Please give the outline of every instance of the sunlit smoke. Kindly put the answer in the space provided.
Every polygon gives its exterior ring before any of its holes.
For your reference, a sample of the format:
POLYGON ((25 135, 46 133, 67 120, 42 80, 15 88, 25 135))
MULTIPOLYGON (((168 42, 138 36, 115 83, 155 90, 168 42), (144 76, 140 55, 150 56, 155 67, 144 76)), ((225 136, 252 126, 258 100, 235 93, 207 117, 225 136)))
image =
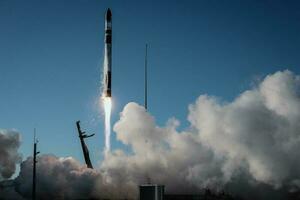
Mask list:
POLYGON ((110 143, 111 127, 111 121, 110 123, 111 114, 112 102, 110 97, 104 97, 103 99, 103 103, 105 115, 105 151, 106 153, 110 151, 110 143))
MULTIPOLYGON (((189 106, 187 129, 180 131, 180 122, 174 117, 170 118, 165 125, 158 125, 155 118, 144 107, 133 102, 128 103, 120 113, 120 117, 112 127, 116 138, 124 148, 112 149, 106 153, 99 167, 95 169, 91 169, 73 158, 64 158, 51 155, 39 155, 38 160, 38 167, 37 174, 39 185, 36 198, 45 200, 60 199, 138 199, 139 192, 137 186, 146 182, 156 183, 165 185, 167 194, 204 194, 208 191, 226 193, 236 195, 246 200, 263 200, 267 199, 278 200, 290 200, 299 199, 300 189, 300 141, 299 136, 300 124, 300 76, 286 70, 268 75, 255 86, 241 93, 231 101, 225 103, 216 97, 201 94, 198 99, 189 106)), ((3 189, 0 180, 0 199, 18 199, 22 200, 31 197, 32 181, 32 157, 28 157, 20 166, 20 172, 17 178, 12 180, 15 186, 3 189)), ((14 174, 17 162, 13 152, 17 152, 20 142, 20 138, 11 132, 0 130, 0 174, 6 169, 11 169, 7 177, 14 174), (9 157, 4 155, 8 153, 9 157)), ((101 98, 101 107, 105 113, 107 128, 110 128, 109 119, 114 99, 103 94, 101 98)))

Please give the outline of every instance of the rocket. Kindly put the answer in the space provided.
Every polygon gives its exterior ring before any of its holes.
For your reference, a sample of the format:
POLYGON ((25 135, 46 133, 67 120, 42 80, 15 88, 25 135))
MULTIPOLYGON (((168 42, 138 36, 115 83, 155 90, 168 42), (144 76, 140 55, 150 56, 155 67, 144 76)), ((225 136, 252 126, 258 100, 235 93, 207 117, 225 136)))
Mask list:
POLYGON ((105 14, 105 36, 104 41, 105 45, 104 52, 104 76, 103 75, 104 81, 103 96, 106 97, 111 97, 111 75, 112 55, 112 14, 110 9, 108 8, 105 14))

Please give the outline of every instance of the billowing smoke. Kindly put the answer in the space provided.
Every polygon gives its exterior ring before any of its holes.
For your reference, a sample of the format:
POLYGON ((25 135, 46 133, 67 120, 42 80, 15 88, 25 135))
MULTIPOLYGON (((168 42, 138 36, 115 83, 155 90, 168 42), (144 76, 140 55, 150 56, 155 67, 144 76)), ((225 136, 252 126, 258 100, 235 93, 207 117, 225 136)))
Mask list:
POLYGON ((16 169, 16 165, 21 162, 21 156, 18 152, 18 149, 20 145, 20 134, 13 130, 1 130, 0 128, 0 180, 9 178, 14 174, 16 169))
POLYGON ((102 164, 106 169, 107 173, 112 173, 111 177, 121 171, 127 182, 140 183, 145 182, 150 178, 152 182, 166 185, 167 192, 194 192, 203 188, 208 187, 216 190, 226 188, 234 193, 241 193, 245 195, 247 189, 264 187, 269 192, 298 191, 300 184, 300 98, 300 77, 289 71, 283 71, 268 76, 254 88, 244 92, 231 102, 227 103, 207 95, 201 95, 194 104, 190 105, 188 119, 191 124, 189 128, 181 132, 176 131, 180 123, 175 119, 170 119, 164 127, 157 126, 153 117, 142 107, 134 103, 126 105, 119 120, 114 127, 118 140, 132 148, 132 154, 120 150, 113 152, 109 158, 104 160, 102 164))
MULTIPOLYGON (((127 195, 127 189, 132 189, 125 184, 124 187, 118 187, 120 184, 116 182, 111 182, 111 178, 101 169, 91 169, 80 163, 72 157, 57 157, 53 155, 40 155, 37 160, 37 180, 36 178, 37 186, 36 190, 38 199, 87 199, 102 198, 106 199, 108 198, 133 197, 131 193, 127 195)), ((21 165, 21 170, 19 176, 15 179, 16 187, 16 191, 24 197, 27 198, 31 198, 32 184, 32 157, 28 157, 21 165)), ((117 180, 121 180, 119 176, 117 180)))
MULTIPOLYGON (((37 196, 44 199, 105 198, 137 198, 137 185, 148 182, 166 185, 166 193, 198 193, 204 188, 210 188, 216 191, 224 190, 248 199, 289 199, 291 194, 300 194, 300 77, 289 71, 282 71, 268 76, 253 88, 242 93, 231 102, 223 102, 214 96, 202 95, 189 107, 188 120, 191 124, 183 131, 178 131, 179 121, 172 117, 163 127, 157 126, 154 117, 141 106, 135 103, 128 103, 120 114, 120 118, 114 126, 114 131, 118 140, 128 147, 126 151, 119 149, 108 152, 98 169, 89 169, 72 158, 60 158, 49 155, 39 156, 37 167, 37 196)), ((16 180, 18 192, 25 197, 30 197, 32 168, 32 158, 28 158, 21 165, 21 171, 16 180)))
POLYGON ((208 146, 215 154, 224 158, 222 169, 223 178, 225 182, 230 181, 235 176, 237 171, 241 170, 249 174, 255 181, 271 185, 275 188, 279 188, 283 186, 299 182, 300 174, 299 170, 300 164, 300 102, 300 77, 295 75, 288 71, 283 71, 266 77, 262 83, 257 88, 244 92, 231 103, 220 104, 214 97, 204 96, 200 96, 194 105, 190 106, 189 120, 198 133, 198 140, 204 145, 208 146))
MULTIPOLYGON (((43 155, 38 157, 37 172, 37 197, 44 199, 75 199, 73 198, 83 199, 87 197, 92 197, 94 191, 96 191, 96 182, 101 180, 100 175, 96 170, 92 170, 81 164, 77 161, 71 157, 65 158, 59 158, 55 156, 51 155, 43 155)), ((21 165, 21 171, 19 175, 16 180, 16 185, 17 191, 25 197, 29 198, 31 197, 32 179, 32 169, 33 161, 32 157, 28 157, 21 165)))

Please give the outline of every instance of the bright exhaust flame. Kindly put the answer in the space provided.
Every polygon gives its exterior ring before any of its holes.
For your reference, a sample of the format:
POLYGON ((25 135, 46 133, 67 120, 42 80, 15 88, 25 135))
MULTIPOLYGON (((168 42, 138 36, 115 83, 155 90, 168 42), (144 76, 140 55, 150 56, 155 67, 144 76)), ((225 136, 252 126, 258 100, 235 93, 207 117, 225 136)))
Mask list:
POLYGON ((104 96, 103 101, 105 116, 105 151, 106 153, 110 151, 110 142, 111 128, 111 124, 110 120, 111 118, 111 114, 112 102, 110 97, 105 97, 104 96))

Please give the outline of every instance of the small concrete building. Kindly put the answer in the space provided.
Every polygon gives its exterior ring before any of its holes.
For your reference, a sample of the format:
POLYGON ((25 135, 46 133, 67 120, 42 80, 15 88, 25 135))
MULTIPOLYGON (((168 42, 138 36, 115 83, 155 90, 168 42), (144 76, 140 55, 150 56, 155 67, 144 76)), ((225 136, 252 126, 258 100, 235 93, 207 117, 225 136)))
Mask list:
POLYGON ((139 199, 142 200, 163 200, 164 198, 164 185, 150 184, 146 184, 144 185, 140 185, 139 188, 139 199))

